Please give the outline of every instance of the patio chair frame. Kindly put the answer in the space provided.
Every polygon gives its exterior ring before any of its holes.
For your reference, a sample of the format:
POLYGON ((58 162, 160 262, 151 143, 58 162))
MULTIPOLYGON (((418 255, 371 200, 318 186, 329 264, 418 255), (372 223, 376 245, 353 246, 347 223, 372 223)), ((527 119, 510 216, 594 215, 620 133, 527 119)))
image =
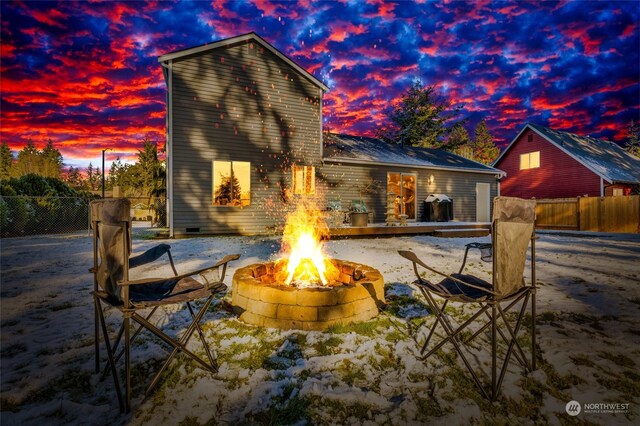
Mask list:
MULTIPOLYGON (((130 258, 131 238, 131 221, 128 215, 128 207, 122 207, 122 212, 127 211, 127 216, 105 222, 112 226, 118 226, 122 232, 120 251, 125 257, 122 262, 122 279, 116 282, 121 295, 118 299, 100 286, 98 276, 100 264, 107 254, 101 253, 100 240, 100 225, 103 220, 100 210, 108 200, 98 200, 91 203, 91 223, 93 230, 93 266, 90 270, 94 278, 93 292, 95 323, 95 363, 96 373, 100 372, 100 334, 102 334, 107 354, 107 361, 103 371, 103 379, 110 371, 114 382, 121 412, 129 413, 131 405, 131 343, 146 328, 173 349, 151 381, 145 392, 147 397, 158 383, 163 373, 178 353, 184 353, 206 371, 214 374, 218 370, 216 360, 206 341, 200 322, 217 294, 226 290, 224 280, 228 263, 239 258, 240 254, 228 255, 214 265, 184 274, 178 274, 168 244, 161 244, 138 256, 130 258), (155 325, 150 320, 159 307, 185 303, 191 316, 191 322, 180 338, 172 338, 155 325), (131 300, 130 295, 130 287, 154 284, 168 280, 179 282, 200 284, 200 288, 187 288, 178 296, 179 300, 160 297, 148 300, 131 300), (174 275, 163 278, 129 279, 129 271, 134 263, 142 264, 155 260, 166 253, 174 275), (116 336, 112 342, 107 327, 104 311, 107 307, 117 308, 122 315, 122 323, 116 336), (188 341, 196 331, 204 348, 207 360, 202 359, 187 348, 188 341), (124 354, 124 396, 121 388, 117 364, 124 354), (196 312, 192 303, 202 299, 204 302, 196 312), (201 284, 190 277, 200 275, 206 284, 201 284), (137 322, 138 326, 132 336, 131 330, 132 324, 137 322), (152 309, 147 315, 143 316, 138 311, 152 309), (116 355, 120 343, 124 345, 116 355)), ((111 202, 123 202, 125 206, 129 201, 120 199, 110 199, 111 202)))
MULTIPOLYGON (((414 282, 424 297, 430 310, 437 316, 420 349, 421 360, 425 361, 447 343, 451 343, 467 369, 480 392, 487 399, 496 400, 512 356, 521 364, 525 372, 536 371, 536 310, 535 231, 531 236, 529 245, 531 252, 531 284, 525 285, 523 277, 523 285, 514 293, 505 295, 498 293, 491 288, 487 288, 463 281, 460 277, 470 248, 486 249, 493 248, 493 276, 496 276, 496 253, 503 248, 498 245, 497 239, 493 237, 493 244, 481 243, 467 244, 462 266, 457 276, 446 274, 431 267, 421 260, 412 251, 399 251, 400 255, 411 261, 417 280, 414 282), (468 345, 488 328, 490 328, 490 347, 491 357, 490 388, 489 393, 465 354, 462 345, 468 345), (454 297, 444 289, 432 284, 421 276, 419 266, 458 285, 481 292, 485 295, 475 299, 458 295, 454 297), (459 325, 454 326, 445 312, 449 301, 478 304, 480 308, 468 319, 459 325), (531 355, 530 362, 517 338, 522 327, 528 304, 531 308, 531 355), (477 320, 485 317, 489 319, 467 338, 462 338, 461 333, 477 320), (444 330, 445 336, 440 342, 428 348, 439 325, 444 330), (501 364, 498 366, 498 338, 508 346, 501 364), (517 307, 520 302, 520 306, 515 323, 507 317, 507 313, 517 307), (439 305, 435 296, 444 300, 439 305), (498 326, 499 321, 503 323, 503 328, 498 326)), ((500 221, 494 218, 493 233, 500 225, 500 221)))

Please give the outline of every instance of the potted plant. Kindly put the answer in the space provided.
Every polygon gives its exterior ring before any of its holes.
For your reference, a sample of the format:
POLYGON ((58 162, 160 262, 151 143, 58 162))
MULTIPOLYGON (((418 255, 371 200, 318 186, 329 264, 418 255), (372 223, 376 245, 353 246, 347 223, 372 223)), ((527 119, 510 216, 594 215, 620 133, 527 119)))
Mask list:
POLYGON ((370 178, 368 181, 364 182, 357 186, 359 193, 359 200, 354 200, 351 207, 350 216, 351 226, 367 226, 368 218, 368 213, 363 198, 363 194, 374 194, 379 192, 381 188, 380 182, 370 178))

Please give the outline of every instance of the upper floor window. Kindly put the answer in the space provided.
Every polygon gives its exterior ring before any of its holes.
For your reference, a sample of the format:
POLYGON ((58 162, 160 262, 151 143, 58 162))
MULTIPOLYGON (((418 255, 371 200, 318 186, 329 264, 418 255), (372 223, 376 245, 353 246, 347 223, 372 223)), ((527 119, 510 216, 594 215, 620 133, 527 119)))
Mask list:
POLYGON ((311 195, 315 194, 315 166, 301 166, 293 165, 292 170, 293 194, 311 195))
POLYGON ((218 206, 250 206, 250 162, 222 161, 213 161, 213 205, 218 206))
POLYGON ((535 151, 537 152, 532 152, 520 155, 520 170, 536 168, 540 167, 540 151, 535 151))

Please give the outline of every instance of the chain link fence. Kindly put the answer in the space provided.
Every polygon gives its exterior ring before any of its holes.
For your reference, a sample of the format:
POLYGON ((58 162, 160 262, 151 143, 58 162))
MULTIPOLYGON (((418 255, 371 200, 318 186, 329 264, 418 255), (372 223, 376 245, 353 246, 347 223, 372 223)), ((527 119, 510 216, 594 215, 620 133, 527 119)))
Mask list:
MULTIPOLYGON (((90 230, 89 207, 90 198, 81 197, 41 197, 19 196, 0 196, 0 237, 15 237, 29 235, 34 235, 64 233, 79 231, 86 231, 90 230)), ((166 200, 162 198, 151 199, 147 198, 130 198, 132 207, 131 212, 133 220, 150 221, 154 227, 166 227, 166 200)))

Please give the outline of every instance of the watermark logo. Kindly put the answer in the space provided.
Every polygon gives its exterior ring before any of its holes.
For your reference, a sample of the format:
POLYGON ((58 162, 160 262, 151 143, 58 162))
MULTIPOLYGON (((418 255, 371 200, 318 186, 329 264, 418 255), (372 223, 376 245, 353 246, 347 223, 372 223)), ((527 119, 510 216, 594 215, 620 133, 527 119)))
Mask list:
POLYGON ((629 412, 630 403, 586 403, 582 404, 577 401, 573 400, 566 404, 565 409, 567 414, 571 416, 576 416, 581 413, 588 414, 625 414, 629 412))
POLYGON ((565 407, 566 412, 571 416, 577 416, 581 411, 581 405, 578 401, 573 400, 569 402, 568 402, 565 407))

